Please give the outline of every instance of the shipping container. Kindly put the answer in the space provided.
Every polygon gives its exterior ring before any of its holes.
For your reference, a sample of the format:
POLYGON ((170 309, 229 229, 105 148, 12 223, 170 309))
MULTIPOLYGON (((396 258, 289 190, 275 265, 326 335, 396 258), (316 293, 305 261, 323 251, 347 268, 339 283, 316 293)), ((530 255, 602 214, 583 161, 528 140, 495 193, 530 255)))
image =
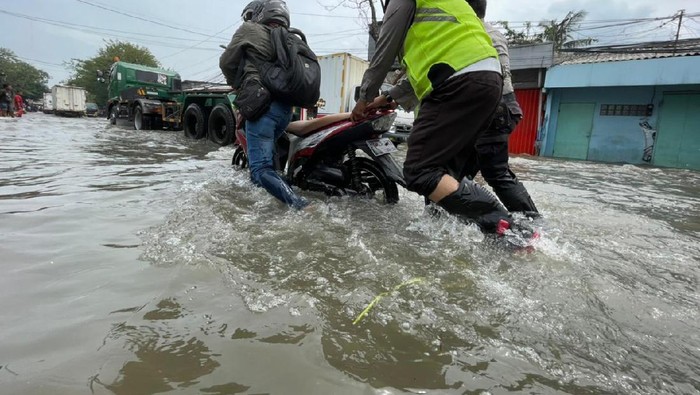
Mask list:
POLYGON ((368 69, 369 62, 365 60, 347 53, 338 53, 318 57, 321 73, 320 100, 319 98, 318 115, 330 114, 351 111, 355 103, 355 90, 359 89, 364 73, 368 69))
POLYGON ((53 110, 56 115, 67 116, 76 116, 80 117, 85 115, 86 107, 86 92, 83 88, 72 86, 55 85, 52 89, 53 110))

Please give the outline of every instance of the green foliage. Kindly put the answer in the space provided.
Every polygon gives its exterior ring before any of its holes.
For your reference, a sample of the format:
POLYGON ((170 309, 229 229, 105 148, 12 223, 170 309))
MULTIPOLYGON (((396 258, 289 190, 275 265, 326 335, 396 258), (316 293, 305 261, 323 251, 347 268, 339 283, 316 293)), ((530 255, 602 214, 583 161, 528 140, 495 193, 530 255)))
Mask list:
POLYGON ((548 42, 554 43, 555 50, 559 50, 565 48, 575 48, 590 45, 598 40, 592 38, 574 39, 573 33, 581 28, 580 26, 587 14, 585 11, 581 10, 577 12, 570 11, 561 22, 557 20, 543 21, 539 23, 537 27, 541 30, 539 33, 533 33, 533 28, 530 22, 526 23, 523 30, 517 31, 513 29, 504 21, 499 22, 505 31, 505 34, 510 44, 518 45, 548 42))
POLYGON ((570 11, 561 22, 554 20, 540 22, 539 26, 545 30, 540 34, 544 42, 553 42, 556 50, 564 48, 575 48, 590 45, 598 40, 592 38, 578 39, 573 39, 572 33, 580 28, 581 24, 587 15, 586 11, 581 10, 577 12, 570 11))
POLYGON ((510 27, 508 21, 499 21, 498 24, 502 26, 505 31, 505 35, 510 45, 524 45, 529 44, 542 43, 543 40, 540 34, 534 34, 532 31, 532 26, 530 22, 525 22, 524 30, 520 31, 516 31, 510 27))
POLYGON ((47 73, 17 58, 13 51, 5 48, 0 48, 0 72, 5 73, 4 77, 0 76, 1 82, 11 84, 16 92, 21 91, 24 98, 35 99, 37 100, 43 98, 43 93, 49 90, 47 85, 49 77, 47 73))
POLYGON ((150 50, 144 47, 124 42, 109 40, 105 44, 98 52, 96 56, 85 60, 77 59, 72 60, 70 66, 73 70, 73 74, 66 83, 86 88, 89 102, 95 102, 100 106, 104 106, 108 100, 107 85, 97 81, 96 72, 100 70, 107 74, 116 56, 122 61, 154 67, 160 67, 159 63, 150 50))

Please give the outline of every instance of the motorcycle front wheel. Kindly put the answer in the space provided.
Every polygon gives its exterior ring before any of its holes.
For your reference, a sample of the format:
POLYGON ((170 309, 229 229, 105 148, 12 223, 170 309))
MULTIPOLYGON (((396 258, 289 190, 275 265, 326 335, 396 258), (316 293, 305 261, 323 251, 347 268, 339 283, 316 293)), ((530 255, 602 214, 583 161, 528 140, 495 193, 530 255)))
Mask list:
POLYGON ((396 183, 388 178, 383 170, 373 161, 367 158, 359 157, 347 160, 343 164, 346 170, 348 177, 348 189, 359 189, 356 192, 369 198, 377 197, 377 193, 383 194, 383 201, 388 204, 396 204, 399 200, 398 188, 396 183), (352 167, 356 165, 356 171, 359 175, 359 186, 354 185, 352 167))
POLYGON ((244 150, 241 146, 237 146, 234 152, 234 154, 232 160, 232 165, 240 168, 243 169, 247 168, 248 164, 247 156, 244 150))

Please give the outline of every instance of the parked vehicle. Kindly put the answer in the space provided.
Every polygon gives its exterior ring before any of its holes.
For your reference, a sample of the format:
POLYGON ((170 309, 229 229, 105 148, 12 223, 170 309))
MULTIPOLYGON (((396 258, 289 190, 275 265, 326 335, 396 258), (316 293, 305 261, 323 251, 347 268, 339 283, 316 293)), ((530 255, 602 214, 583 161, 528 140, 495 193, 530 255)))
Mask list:
POLYGON ((53 97, 51 92, 45 92, 43 95, 42 107, 43 106, 42 112, 46 114, 52 114, 53 112, 53 97))
MULTIPOLYGON (((107 113, 111 124, 116 124, 118 119, 126 119, 131 122, 135 130, 150 129, 161 129, 165 126, 174 129, 179 128, 181 120, 181 106, 173 92, 181 89, 180 75, 172 71, 135 64, 118 61, 112 65, 107 76, 108 92, 107 113)), ((97 71, 98 80, 105 82, 103 71, 97 71)))
MULTIPOLYGON (((320 191, 332 196, 355 195, 373 197, 379 192, 383 194, 383 200, 387 203, 396 203, 399 199, 397 184, 405 186, 401 168, 391 154, 397 150, 388 139, 379 137, 391 126, 396 115, 391 111, 385 111, 374 114, 365 120, 357 122, 343 121, 326 126, 301 137, 285 133, 276 143, 277 156, 275 165, 279 171, 285 171, 288 182, 305 190, 320 191), (364 152, 365 156, 358 156, 358 151, 364 152)), ((247 142, 243 128, 236 131, 237 145, 231 163, 242 168, 247 168, 247 142)))
POLYGON ((330 55, 319 56, 318 60, 321 70, 321 78, 320 97, 317 112, 320 115, 347 112, 352 110, 356 101, 356 92, 361 84, 363 76, 370 63, 365 60, 347 53, 338 53, 330 55))
POLYGON ((86 111, 85 109, 86 116, 91 117, 97 117, 99 112, 99 108, 97 104, 95 103, 86 103, 86 111))
POLYGON ((80 87, 60 85, 56 85, 52 87, 52 98, 54 114, 61 116, 70 116, 81 117, 85 115, 86 94, 86 90, 80 87))
POLYGON ((382 136, 389 139, 396 145, 406 142, 412 130, 414 118, 413 113, 404 111, 400 106, 395 110, 397 117, 387 133, 382 136))
POLYGON ((218 145, 227 145, 232 143, 235 137, 236 124, 233 114, 233 103, 235 96, 228 85, 207 85, 197 84, 188 90, 183 90, 179 74, 166 70, 118 61, 113 64, 106 81, 102 72, 98 72, 98 79, 104 82, 108 82, 109 100, 107 104, 107 113, 111 123, 116 124, 118 120, 125 119, 130 122, 135 130, 167 128, 173 130, 183 130, 188 138, 199 139, 206 137, 218 145))

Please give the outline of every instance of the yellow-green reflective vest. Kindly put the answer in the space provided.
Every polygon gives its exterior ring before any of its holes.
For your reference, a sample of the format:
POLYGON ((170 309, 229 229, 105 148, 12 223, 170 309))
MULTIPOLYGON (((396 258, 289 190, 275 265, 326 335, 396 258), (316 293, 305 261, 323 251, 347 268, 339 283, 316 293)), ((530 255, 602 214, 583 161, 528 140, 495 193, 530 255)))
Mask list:
MULTIPOLYGON (((465 0, 416 0, 416 11, 415 16, 404 43, 404 53, 403 62, 406 68, 409 79, 417 97, 421 100, 429 94, 434 88, 429 77, 432 68, 439 64, 448 65, 453 71, 458 71, 479 61, 492 57, 497 58, 498 54, 493 45, 480 20, 465 0)), ((441 66, 443 70, 447 67, 441 66)))

